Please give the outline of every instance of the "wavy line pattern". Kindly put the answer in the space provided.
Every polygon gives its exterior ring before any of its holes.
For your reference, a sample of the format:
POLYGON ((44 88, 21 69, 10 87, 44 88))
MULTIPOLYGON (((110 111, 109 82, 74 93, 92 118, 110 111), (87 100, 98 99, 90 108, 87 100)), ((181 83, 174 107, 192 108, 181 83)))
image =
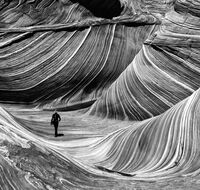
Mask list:
MULTIPOLYGON (((41 177, 41 184, 46 184, 45 180, 51 176, 53 171, 47 168, 55 168, 56 172, 60 172, 59 176, 61 183, 56 180, 57 187, 64 185, 63 190, 69 186, 76 187, 85 180, 88 182, 84 185, 94 185, 91 181, 90 177, 86 179, 84 175, 92 175, 96 180, 100 180, 96 187, 100 186, 105 182, 108 186, 112 177, 123 179, 123 176, 128 176, 135 180, 154 180, 170 178, 174 178, 178 176, 197 175, 199 172, 199 158, 200 154, 198 144, 200 136, 199 131, 200 94, 200 90, 197 90, 189 97, 180 102, 161 115, 131 125, 113 132, 103 137, 97 137, 91 140, 71 143, 48 140, 38 136, 27 130, 20 120, 12 116, 7 112, 1 108, 0 121, 1 138, 0 143, 1 161, 1 165, 12 162, 15 164, 6 169, 2 168, 3 173, 8 183, 13 183, 16 181, 24 187, 26 183, 35 187, 39 187, 35 184, 31 184, 31 175, 28 177, 27 171, 31 172, 34 176, 32 180, 35 181, 41 177), (20 169, 22 173, 21 181, 13 179, 9 178, 10 172, 15 172, 20 169), (78 173, 84 176, 79 176, 79 182, 77 183, 77 178, 72 177, 70 180, 65 175, 75 175, 71 173, 67 174, 66 171, 78 173), (66 168, 74 166, 74 169, 65 170, 66 168), (62 168, 55 165, 62 163, 62 168), (36 160, 35 155, 41 155, 36 160), (50 155, 53 159, 47 159, 50 155), (22 180, 25 176, 26 181, 22 180), (121 174, 121 177, 116 174, 121 174), (67 181, 63 184, 66 179, 67 181)), ((56 181, 52 177, 51 181, 56 181)), ((46 128, 47 132, 50 129, 46 128)))
MULTIPOLYGON (((161 115, 130 125, 123 129, 120 129, 101 138, 97 137, 95 141, 91 140, 85 143, 80 144, 75 142, 70 144, 66 143, 61 143, 54 141, 44 139, 28 131, 19 123, 19 119, 17 119, 1 109, 1 133, 3 134, 1 138, 1 154, 5 157, 9 151, 9 159, 13 159, 12 155, 16 145, 20 148, 21 146, 26 149, 31 146, 34 146, 29 150, 38 152, 44 156, 48 153, 45 151, 55 151, 53 154, 59 153, 71 162, 73 160, 70 155, 72 155, 75 159, 72 164, 76 164, 84 170, 89 170, 89 173, 100 176, 106 173, 99 173, 99 169, 110 172, 105 175, 113 176, 117 173, 129 176, 136 180, 152 180, 176 177, 182 175, 195 175, 199 173, 199 153, 200 155, 198 144, 200 135, 199 134, 199 123, 200 121, 198 116, 200 111, 200 90, 196 90, 191 96, 177 104, 161 115), (38 146, 42 146, 44 150, 38 150, 38 146), (4 144, 8 141, 15 145, 4 144), (32 142, 35 144, 29 143, 27 142, 32 142)), ((45 164, 44 171, 48 168, 45 164)), ((40 166, 42 162, 37 160, 40 166)), ((17 151, 16 156, 20 153, 17 151)), ((59 159, 58 163, 62 161, 59 159)))
MULTIPOLYGON (((197 20, 192 20, 195 18, 189 15, 185 16, 185 12, 181 13, 172 10, 166 14, 159 29, 145 41, 143 47, 131 63, 127 68, 112 85, 104 95, 92 107, 89 113, 104 117, 120 119, 142 120, 151 117, 161 114, 172 106, 190 95, 199 88, 200 81, 199 52, 199 38, 196 32, 198 28, 193 28, 195 25, 197 20), (191 28, 187 27, 190 22, 191 28)), ((178 10, 179 4, 175 4, 175 10, 178 10)))
POLYGON ((199 61, 200 49, 199 0, 136 0, 107 0, 103 1, 71 0, 14 0, 14 1, 0 1, 0 102, 9 107, 10 112, 0 106, 0 188, 5 189, 101 189, 121 189, 125 187, 129 189, 156 189, 159 180, 175 179, 179 177, 198 176, 200 171, 199 152, 200 133, 199 129, 200 121, 199 117, 200 109, 200 66, 199 61), (49 125, 49 112, 43 111, 56 107, 63 111, 90 107, 84 112, 63 113, 61 128, 66 135, 59 139, 50 136, 53 130, 49 125), (15 104, 24 105, 39 106, 44 110, 31 109, 30 116, 26 109, 22 110, 15 104), (152 186, 146 181, 156 181, 152 186), (104 125, 97 123, 104 118, 104 125), (112 121, 117 123, 113 128, 112 121))
POLYGON ((177 104, 164 113, 156 117, 133 124, 125 129, 121 129, 110 134, 92 145, 85 148, 79 148, 79 150, 72 150, 72 155, 74 151, 77 158, 86 162, 108 170, 122 173, 126 173, 137 179, 160 179, 182 175, 189 175, 199 173, 199 154, 200 154, 198 145, 199 139, 199 123, 200 121, 198 116, 200 109, 200 90, 197 90, 188 98, 177 104))
POLYGON ((36 189, 59 189, 63 190, 68 189, 90 189, 88 188, 98 189, 99 187, 112 188, 114 183, 119 186, 120 186, 118 181, 108 176, 97 175, 99 172, 94 172, 89 168, 76 161, 72 157, 59 151, 64 147, 55 141, 47 140, 43 138, 38 138, 38 136, 26 130, 19 120, 0 107, 0 130, 1 134, 0 141, 0 179, 1 189, 17 190, 36 189))
MULTIPOLYGON (((63 6, 55 1, 49 1, 50 5, 42 4, 28 3, 18 5, 15 1, 1 11, 2 22, 7 23, 5 27, 0 28, 2 38, 0 42, 0 62, 1 60, 0 71, 1 75, 0 82, 0 101, 5 102, 33 104, 45 104, 54 101, 53 105, 68 105, 80 103, 86 101, 94 100, 101 95, 129 64, 138 52, 147 36, 156 28, 154 25, 158 20, 152 15, 137 15, 133 17, 129 17, 127 21, 120 18, 114 22, 101 19, 93 20, 93 24, 86 19, 86 22, 80 19, 87 11, 76 3, 74 5, 71 1, 66 1, 63 6), (45 12, 49 13, 50 9, 56 8, 53 14, 48 15, 44 22, 39 22, 33 15, 33 22, 26 25, 21 24, 20 19, 24 19, 21 12, 18 14, 18 11, 29 10, 29 12, 23 15, 32 15, 33 6, 36 6, 37 11, 41 12, 41 8, 45 12), (139 22, 145 22, 150 25, 144 25, 132 27, 125 24, 117 24, 121 22, 128 22, 133 24, 139 22), (12 17, 16 19, 8 21, 8 12, 19 15, 12 17), (30 7, 23 9, 24 4, 30 7), (54 19, 51 18, 54 14, 54 19)), ((88 19, 94 18, 88 15, 88 19)))

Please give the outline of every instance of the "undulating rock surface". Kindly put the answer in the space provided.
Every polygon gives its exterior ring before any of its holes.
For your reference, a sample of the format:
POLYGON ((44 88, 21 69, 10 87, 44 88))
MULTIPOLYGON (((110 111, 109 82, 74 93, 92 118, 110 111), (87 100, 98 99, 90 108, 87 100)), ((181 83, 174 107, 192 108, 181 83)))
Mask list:
POLYGON ((144 43, 139 53, 135 57, 131 63, 122 73, 118 78, 100 99, 95 104, 90 111, 92 114, 96 114, 105 117, 117 118, 122 119, 141 120, 158 115, 162 113, 177 103, 190 95, 199 88, 200 80, 200 67, 199 62, 200 58, 199 43, 199 27, 198 25, 199 19, 193 9, 192 4, 185 9, 182 9, 183 3, 177 1, 171 10, 166 13, 162 20, 162 22, 157 31, 154 32, 144 43), (188 11, 191 12, 189 15, 188 11))
POLYGON ((0 4, 0 157, 0 189, 4 190, 43 189, 143 189, 198 189, 200 166, 199 156, 200 152, 199 144, 200 140, 200 39, 200 1, 194 0, 87 0, 1 0, 0 4), (55 138, 53 128, 50 124, 51 111, 56 108, 61 112, 61 121, 59 129, 65 136, 55 138))
MULTIPOLYGON (((0 63, 1 80, 0 87, 0 101, 5 102, 33 104, 38 105, 53 102, 53 105, 59 105, 66 106, 95 100, 112 84, 131 62, 134 57, 139 51, 150 33, 154 31, 159 20, 154 16, 149 13, 132 14, 128 8, 123 8, 122 15, 111 20, 104 18, 94 17, 91 12, 76 2, 70 1, 46 1, 13 1, 3 5, 0 14, 1 22, 0 63)), ((105 1, 105 8, 110 5, 112 10, 112 1, 105 1)), ((97 6, 101 1, 97 1, 97 6)), ((114 5, 117 1, 113 0, 114 5)))

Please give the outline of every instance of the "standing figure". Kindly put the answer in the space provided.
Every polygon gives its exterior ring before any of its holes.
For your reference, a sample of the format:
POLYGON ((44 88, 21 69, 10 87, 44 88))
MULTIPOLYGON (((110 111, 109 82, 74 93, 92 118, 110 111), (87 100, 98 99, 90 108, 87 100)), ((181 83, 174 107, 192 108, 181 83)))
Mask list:
POLYGON ((53 115, 52 114, 51 125, 54 125, 55 131, 55 137, 59 136, 58 135, 58 125, 61 120, 60 116, 56 111, 56 109, 53 115))

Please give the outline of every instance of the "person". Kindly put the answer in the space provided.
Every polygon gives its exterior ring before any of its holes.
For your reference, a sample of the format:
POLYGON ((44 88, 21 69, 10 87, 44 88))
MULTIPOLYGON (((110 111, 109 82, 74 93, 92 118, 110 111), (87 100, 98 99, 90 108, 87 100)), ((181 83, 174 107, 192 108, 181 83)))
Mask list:
POLYGON ((52 114, 51 125, 54 125, 55 131, 55 137, 59 136, 58 135, 58 125, 61 120, 61 118, 59 114, 58 114, 56 110, 55 111, 53 115, 52 114))

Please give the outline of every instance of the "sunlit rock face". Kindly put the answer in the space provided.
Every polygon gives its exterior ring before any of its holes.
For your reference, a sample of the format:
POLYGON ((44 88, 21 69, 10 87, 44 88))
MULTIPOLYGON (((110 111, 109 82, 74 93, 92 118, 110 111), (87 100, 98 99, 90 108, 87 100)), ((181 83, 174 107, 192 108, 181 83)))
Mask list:
MULTIPOLYGON (((186 181, 182 186, 186 189, 190 188, 188 184, 199 184, 200 163, 199 159, 200 93, 200 59, 199 55, 200 33, 200 12, 199 7, 200 1, 174 0, 120 0, 92 0, 17 0, 11 1, 0 1, 0 100, 1 104, 0 109, 0 189, 93 189, 160 189, 165 185, 163 180, 176 180, 180 178, 186 181), (50 126, 51 112, 55 107, 62 113, 60 128, 65 136, 55 138, 53 126, 50 126), (65 111, 79 110, 75 112, 65 112, 65 111), (147 183, 152 180, 156 183, 147 183)), ((176 189, 177 185, 171 185, 171 189, 176 189)))

